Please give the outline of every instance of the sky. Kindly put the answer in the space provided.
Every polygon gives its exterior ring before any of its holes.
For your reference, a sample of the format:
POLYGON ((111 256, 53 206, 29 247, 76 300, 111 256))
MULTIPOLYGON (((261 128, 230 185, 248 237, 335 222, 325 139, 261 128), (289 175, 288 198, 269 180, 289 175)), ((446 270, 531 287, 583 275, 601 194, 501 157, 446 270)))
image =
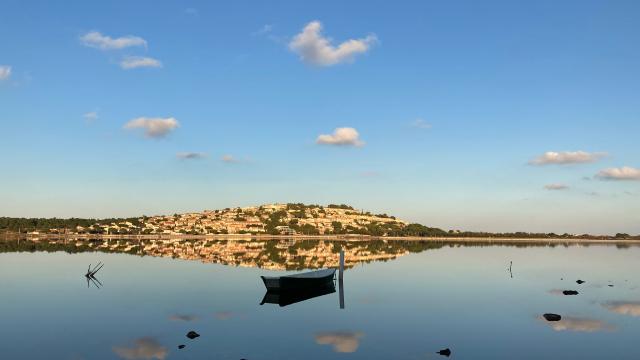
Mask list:
POLYGON ((406 220, 447 229, 587 233, 640 233, 640 46, 640 4, 636 1, 373 1, 273 2, 225 1, 51 1, 3 0, 0 13, 0 105, 2 168, 0 175, 0 216, 31 217, 111 217, 165 214, 277 202, 344 203, 375 213, 389 213, 406 220))

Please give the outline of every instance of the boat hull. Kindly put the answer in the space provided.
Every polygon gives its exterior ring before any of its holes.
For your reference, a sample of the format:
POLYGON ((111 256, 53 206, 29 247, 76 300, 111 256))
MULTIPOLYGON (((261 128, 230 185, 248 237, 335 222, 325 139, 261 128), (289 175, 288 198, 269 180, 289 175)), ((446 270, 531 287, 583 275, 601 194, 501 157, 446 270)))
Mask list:
POLYGON ((329 269, 327 270, 323 270, 300 274, 277 277, 269 277, 261 276, 264 284, 268 291, 308 290, 326 286, 328 284, 332 283, 335 275, 335 269, 329 269))

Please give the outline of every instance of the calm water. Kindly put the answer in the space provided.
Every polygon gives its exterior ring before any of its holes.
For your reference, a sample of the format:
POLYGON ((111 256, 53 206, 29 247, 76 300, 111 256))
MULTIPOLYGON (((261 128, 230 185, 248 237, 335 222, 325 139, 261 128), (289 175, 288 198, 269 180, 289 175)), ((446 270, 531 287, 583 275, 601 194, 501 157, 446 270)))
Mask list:
POLYGON ((410 245, 348 245, 344 287, 345 309, 339 308, 339 291, 283 307, 273 304, 259 305, 266 291, 258 276, 291 273, 293 269, 335 265, 336 252, 330 243, 307 241, 290 251, 291 243, 270 244, 225 242, 212 245, 175 246, 138 248, 122 247, 134 254, 94 252, 5 252, 0 255, 0 359, 435 359, 444 358, 434 352, 449 347, 454 359, 640 359, 640 349, 636 342, 640 335, 640 247, 593 246, 519 247, 506 246, 410 245), (103 286, 88 285, 83 275, 89 265, 102 261, 107 265, 96 276, 103 286), (561 313, 563 320, 552 324, 540 318, 543 313, 561 313), (202 336, 190 341, 184 335, 193 329, 202 336), (579 290, 578 296, 562 296, 560 290, 579 290), (578 278, 587 281, 581 285, 574 283, 578 278))

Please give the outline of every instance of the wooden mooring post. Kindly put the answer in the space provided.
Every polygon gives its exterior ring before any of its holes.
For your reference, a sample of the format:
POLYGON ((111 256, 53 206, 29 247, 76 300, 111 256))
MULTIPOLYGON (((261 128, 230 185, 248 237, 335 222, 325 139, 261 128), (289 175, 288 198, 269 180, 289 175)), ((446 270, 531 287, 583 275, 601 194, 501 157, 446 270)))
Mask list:
POLYGON ((344 295, 344 285, 343 281, 344 267, 344 250, 341 249, 340 254, 340 258, 339 273, 338 277, 339 293, 340 309, 344 309, 345 308, 344 295))

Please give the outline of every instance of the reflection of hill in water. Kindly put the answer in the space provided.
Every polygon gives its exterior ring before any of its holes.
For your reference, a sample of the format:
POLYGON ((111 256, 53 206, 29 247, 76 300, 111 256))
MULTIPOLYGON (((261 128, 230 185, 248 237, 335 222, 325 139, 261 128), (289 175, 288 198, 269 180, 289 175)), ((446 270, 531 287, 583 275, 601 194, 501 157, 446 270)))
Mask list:
POLYGON ((70 253, 92 251, 175 258, 187 260, 195 260, 209 263, 280 270, 291 270, 311 268, 337 267, 339 262, 339 252, 341 248, 345 251, 346 267, 352 267, 360 263, 393 259, 411 252, 420 252, 428 249, 441 247, 442 243, 426 242, 372 241, 345 242, 335 241, 309 240, 198 240, 193 241, 120 239, 107 241, 63 240, 26 241, 6 243, 0 243, 1 252, 28 251, 65 251, 70 253))
POLYGON ((61 239, 57 240, 18 241, 0 242, 0 252, 8 252, 63 251, 71 253, 94 251, 114 253, 126 253, 134 255, 176 258, 180 259, 247 267, 255 267, 278 270, 292 270, 337 267, 339 260, 339 252, 341 248, 345 251, 346 267, 352 267, 361 263, 390 260, 409 253, 415 253, 444 247, 499 246, 527 247, 590 246, 587 244, 553 243, 528 243, 519 241, 512 243, 465 242, 376 240, 368 241, 292 240, 283 239, 257 240, 168 240, 132 239, 90 240, 61 239))

